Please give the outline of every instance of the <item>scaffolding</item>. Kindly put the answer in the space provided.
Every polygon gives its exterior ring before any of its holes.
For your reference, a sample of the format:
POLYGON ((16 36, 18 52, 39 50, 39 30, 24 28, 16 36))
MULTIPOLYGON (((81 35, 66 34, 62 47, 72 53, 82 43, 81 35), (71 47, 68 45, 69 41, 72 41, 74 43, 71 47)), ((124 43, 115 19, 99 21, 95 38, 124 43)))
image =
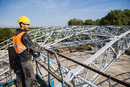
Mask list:
MULTIPOLYGON (((49 48, 49 50, 45 50, 45 52, 41 53, 40 57, 35 60, 36 64, 34 64, 34 68, 37 70, 36 74, 36 78, 40 79, 41 78, 40 82, 44 83, 44 81, 47 81, 45 85, 54 87, 53 86, 55 80, 55 86, 58 87, 70 86, 79 87, 83 87, 90 86, 97 87, 97 85, 93 83, 101 76, 101 75, 106 77, 107 78, 119 83, 125 86, 130 86, 130 84, 123 81, 117 79, 108 74, 104 73, 111 64, 121 56, 121 54, 125 52, 130 46, 130 26, 72 26, 74 27, 70 27, 62 28, 64 27, 56 28, 52 27, 45 29, 38 29, 32 30, 28 32, 30 35, 34 43, 38 44, 41 46, 49 48), (89 44, 93 45, 94 52, 93 55, 88 58, 82 62, 79 62, 73 59, 61 54, 54 51, 55 49, 68 48, 66 47, 80 46, 85 44, 89 44), (62 61, 64 61, 64 58, 69 61, 73 62, 77 65, 74 68, 70 69, 62 64, 62 61), (47 73, 47 80, 45 80, 42 72, 42 68, 44 68, 47 73), (98 64, 97 62, 98 59, 98 64), (53 81, 51 80, 54 79, 53 81)), ((1 66, 0 71, 1 81, 6 78, 6 82, 11 81, 10 76, 13 77, 14 73, 10 74, 9 72, 10 70, 8 66, 9 66, 9 61, 7 56, 8 54, 7 48, 11 45, 12 45, 12 38, 9 39, 1 43, 0 44, 0 54, 1 52, 0 59, 0 64, 1 66)))

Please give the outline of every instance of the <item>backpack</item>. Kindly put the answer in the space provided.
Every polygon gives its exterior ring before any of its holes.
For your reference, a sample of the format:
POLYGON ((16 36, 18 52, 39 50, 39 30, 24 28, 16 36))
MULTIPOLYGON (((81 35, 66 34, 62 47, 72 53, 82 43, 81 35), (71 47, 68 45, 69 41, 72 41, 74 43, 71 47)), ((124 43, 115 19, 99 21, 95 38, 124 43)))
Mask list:
POLYGON ((8 49, 9 61, 11 69, 14 69, 16 64, 14 63, 16 63, 17 55, 13 46, 12 46, 8 47, 8 49))

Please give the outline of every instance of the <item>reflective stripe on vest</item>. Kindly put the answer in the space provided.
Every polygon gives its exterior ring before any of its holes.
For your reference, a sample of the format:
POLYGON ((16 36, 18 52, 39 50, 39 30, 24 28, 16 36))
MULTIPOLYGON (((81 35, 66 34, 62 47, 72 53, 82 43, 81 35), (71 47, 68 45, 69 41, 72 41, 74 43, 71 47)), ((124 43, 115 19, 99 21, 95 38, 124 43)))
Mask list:
POLYGON ((27 49, 27 48, 21 41, 21 39, 22 35, 26 32, 22 32, 17 35, 14 35, 13 38, 13 45, 17 54, 19 54, 23 52, 23 51, 27 49))

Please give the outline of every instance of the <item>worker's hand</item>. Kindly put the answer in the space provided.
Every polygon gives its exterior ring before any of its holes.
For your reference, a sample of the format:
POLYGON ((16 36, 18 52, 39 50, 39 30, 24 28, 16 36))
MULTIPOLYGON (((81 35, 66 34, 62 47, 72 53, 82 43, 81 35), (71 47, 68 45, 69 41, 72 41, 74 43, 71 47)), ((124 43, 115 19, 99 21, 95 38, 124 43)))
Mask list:
POLYGON ((35 57, 39 57, 40 56, 40 52, 34 52, 33 56, 35 57))
POLYGON ((32 51, 34 50, 29 50, 30 54, 32 54, 32 56, 37 57, 41 56, 40 55, 40 52, 32 51))
POLYGON ((48 49, 45 45, 44 49, 48 49))

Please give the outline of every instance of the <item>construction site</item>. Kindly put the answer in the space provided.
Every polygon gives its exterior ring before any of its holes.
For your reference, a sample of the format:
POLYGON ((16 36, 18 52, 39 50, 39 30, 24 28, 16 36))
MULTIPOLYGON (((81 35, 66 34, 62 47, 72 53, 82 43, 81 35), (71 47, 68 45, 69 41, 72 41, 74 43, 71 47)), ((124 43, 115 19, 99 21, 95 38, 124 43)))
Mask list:
MULTIPOLYGON (((36 58, 32 57, 33 63, 33 67, 34 69, 36 82, 34 87, 130 87, 130 55, 126 55, 125 52, 126 51, 130 52, 130 26, 96 26, 88 25, 86 26, 80 26, 58 27, 49 27, 41 29, 36 29, 29 31, 28 32, 28 33, 31 37, 32 41, 36 44, 38 44, 43 47, 47 47, 44 52, 40 53, 40 57, 36 58)), ((13 37, 12 37, 0 43, 0 87, 12 87, 15 85, 17 85, 17 81, 16 76, 13 70, 8 67, 10 67, 9 58, 8 47, 12 46, 13 44, 13 37)))

